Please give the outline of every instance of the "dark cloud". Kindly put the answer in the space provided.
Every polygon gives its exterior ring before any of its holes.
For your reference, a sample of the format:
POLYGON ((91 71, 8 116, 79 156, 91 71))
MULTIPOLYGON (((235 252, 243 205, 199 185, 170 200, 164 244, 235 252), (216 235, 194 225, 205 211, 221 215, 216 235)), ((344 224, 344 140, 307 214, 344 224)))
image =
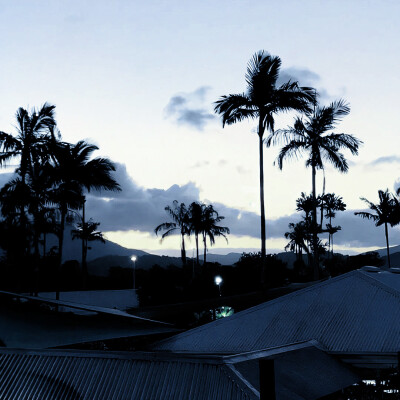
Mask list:
POLYGON ((319 87, 320 76, 313 71, 303 68, 290 67, 292 68, 282 69, 279 76, 277 81, 277 85, 281 85, 289 81, 297 81, 300 86, 312 87, 316 87, 320 100, 328 100, 332 97, 328 93, 324 88, 319 87))
POLYGON ((388 156, 380 157, 374 160, 367 165, 371 166, 374 166, 382 164, 393 163, 400 163, 400 157, 395 155, 390 155, 392 156, 388 156))
MULTIPOLYGON (((144 232, 153 232, 157 225, 169 219, 164 209, 166 205, 170 205, 175 199, 188 205, 192 202, 199 200, 199 189, 194 183, 190 182, 184 185, 174 185, 167 189, 146 189, 136 184, 128 174, 124 165, 116 163, 117 169, 114 177, 121 184, 122 192, 92 192, 87 195, 87 217, 100 222, 102 231, 129 230, 136 230, 144 232)), ((350 247, 385 247, 384 227, 376 227, 372 221, 366 220, 354 215, 355 210, 349 210, 338 214, 332 224, 341 226, 342 230, 335 234, 334 239, 335 245, 350 247)), ((257 213, 239 210, 222 204, 213 203, 217 211, 225 218, 221 224, 230 228, 232 235, 260 238, 260 217, 257 213)), ((266 224, 267 238, 283 238, 290 222, 298 222, 301 218, 300 213, 296 213, 275 219, 267 219, 266 224)), ((400 244, 400 228, 396 227, 389 230, 390 243, 395 244, 400 244)), ((0 178, 0 188, 15 175, 11 173, 1 173, 0 178)))
POLYGON ((207 123, 215 119, 215 115, 210 113, 204 106, 205 97, 210 88, 205 86, 203 86, 190 93, 185 93, 173 96, 168 103, 165 109, 167 117, 173 118, 176 123, 186 125, 201 131, 203 130, 207 123))
POLYGON ((98 193, 94 192, 87 195, 87 215, 97 221, 101 222, 101 228, 103 231, 128 230, 137 230, 145 232, 153 232, 155 227, 159 224, 165 221, 168 217, 164 210, 165 206, 170 205, 175 200, 188 204, 199 199, 199 189, 191 182, 181 186, 175 184, 166 190, 160 189, 146 189, 137 185, 127 173, 125 166, 121 164, 117 164, 117 170, 115 176, 123 191, 114 193, 108 192, 98 193))

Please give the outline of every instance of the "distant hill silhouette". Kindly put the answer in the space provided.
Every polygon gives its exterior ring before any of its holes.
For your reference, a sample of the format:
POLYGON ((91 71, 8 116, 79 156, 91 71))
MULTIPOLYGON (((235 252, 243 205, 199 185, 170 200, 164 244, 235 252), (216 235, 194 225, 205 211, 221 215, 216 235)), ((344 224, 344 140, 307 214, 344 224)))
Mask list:
MULTIPOLYGON (((106 240, 106 244, 98 241, 90 242, 88 246, 92 248, 88 250, 87 259, 88 262, 97 258, 111 255, 122 256, 133 256, 131 255, 141 256, 150 254, 141 250, 126 248, 108 240, 106 240)), ((64 238, 63 258, 63 262, 70 260, 76 260, 80 261, 82 256, 82 241, 77 239, 72 240, 71 231, 75 228, 71 226, 66 226, 64 238)), ((48 251, 54 246, 58 247, 58 240, 55 235, 48 235, 46 246, 48 251)))
MULTIPOLYGON (((90 275, 103 276, 105 277, 109 275, 110 268, 114 267, 133 268, 133 263, 130 256, 107 255, 88 262, 88 270, 90 275)), ((160 256, 148 254, 147 253, 137 257, 136 263, 136 269, 150 269, 153 265, 158 265, 163 268, 166 268, 172 265, 180 268, 182 265, 181 259, 177 257, 160 256)))
MULTIPOLYGON (((395 246, 389 247, 389 253, 390 255, 396 253, 400 252, 400 245, 395 246)), ((387 253, 387 249, 385 248, 387 247, 379 249, 373 251, 376 252, 382 257, 385 257, 387 253)), ((392 261, 392 258, 391 259, 392 261)))

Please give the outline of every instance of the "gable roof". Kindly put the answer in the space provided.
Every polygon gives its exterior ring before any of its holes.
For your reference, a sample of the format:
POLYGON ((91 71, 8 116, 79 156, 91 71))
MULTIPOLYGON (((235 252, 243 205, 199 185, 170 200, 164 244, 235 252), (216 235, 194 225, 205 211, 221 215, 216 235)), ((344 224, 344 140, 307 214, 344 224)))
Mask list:
POLYGON ((102 307, 81 305, 76 303, 52 300, 0 291, 0 341, 8 348, 28 348, 35 349, 64 346, 68 345, 126 337, 134 337, 175 333, 179 330, 166 323, 134 316, 121 311, 102 307), (50 312, 47 308, 39 307, 31 307, 32 302, 47 305, 57 305, 89 311, 96 315, 75 315, 71 313, 61 313, 50 312), (14 302, 14 297, 28 302, 14 302))
POLYGON ((204 358, 193 358, 157 356, 157 354, 62 351, 43 350, 39 351, 19 350, 0 350, 0 397, 10 400, 33 398, 47 400, 53 399, 62 400, 72 399, 81 400, 91 399, 102 400, 150 399, 175 400, 197 399, 250 400, 259 398, 258 392, 237 373, 220 359, 204 358))
MULTIPOLYGON (((361 271, 353 271, 348 273, 262 304, 252 308, 177 335, 155 344, 153 349, 181 352, 221 353, 232 354, 274 347, 302 341, 317 340, 327 351, 342 353, 392 353, 400 350, 400 292, 395 289, 395 284, 391 287, 361 271)), ((400 279, 400 275, 393 273, 393 279, 400 279)))

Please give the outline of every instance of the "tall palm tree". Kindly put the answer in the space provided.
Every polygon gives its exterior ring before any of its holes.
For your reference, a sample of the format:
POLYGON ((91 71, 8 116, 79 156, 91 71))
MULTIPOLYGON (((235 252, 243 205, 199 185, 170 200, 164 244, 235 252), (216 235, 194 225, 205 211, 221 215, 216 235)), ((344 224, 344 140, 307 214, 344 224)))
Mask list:
MULTIPOLYGON (((110 160, 103 158, 98 158, 90 159, 94 151, 98 149, 97 146, 89 144, 84 141, 80 141, 75 144, 54 141, 51 145, 53 164, 48 166, 48 173, 52 180, 53 186, 51 193, 53 203, 59 207, 60 213, 59 248, 59 268, 61 267, 63 251, 65 220, 69 209, 79 209, 82 204, 82 200, 84 196, 84 191, 98 190, 119 191, 121 188, 111 175, 115 168, 114 164, 110 160)), ((84 275, 88 272, 83 271, 84 275)))
MULTIPOLYGON (((37 174, 36 170, 41 168, 48 158, 47 146, 50 136, 50 131, 55 125, 54 112, 55 106, 46 103, 39 109, 34 109, 28 110, 21 107, 16 111, 16 126, 17 134, 13 135, 5 132, 0 132, 0 166, 2 166, 14 158, 19 158, 19 166, 16 171, 20 179, 20 185, 26 185, 31 186, 34 181, 37 174)), ((21 227, 26 227, 29 223, 26 213, 28 205, 28 196, 19 200, 19 208, 21 227)), ((10 188, 15 185, 11 184, 10 188)), ((35 246, 36 251, 38 246, 35 246)))
POLYGON ((199 236, 203 230, 203 218, 204 214, 205 204, 200 202, 192 202, 189 206, 189 225, 190 233, 193 233, 195 237, 196 249, 196 266, 199 267, 199 236))
POLYGON ((305 153, 307 155, 306 166, 312 168, 312 196, 314 200, 314 205, 312 213, 312 219, 313 239, 312 239, 314 258, 314 280, 318 279, 319 271, 318 248, 318 232, 316 194, 316 171, 324 168, 324 161, 331 163, 336 169, 343 173, 348 172, 348 164, 344 156, 340 151, 342 149, 348 149, 353 155, 357 155, 359 146, 362 142, 352 135, 341 133, 327 133, 335 128, 338 122, 345 116, 349 114, 350 110, 349 105, 343 100, 339 100, 331 103, 330 105, 321 107, 316 105, 315 111, 308 110, 304 112, 305 116, 305 120, 301 117, 296 117, 293 127, 272 133, 267 140, 267 145, 284 143, 278 156, 277 161, 279 168, 282 169, 284 159, 296 159, 301 155, 305 153))
POLYGON ((386 191, 378 190, 379 199, 379 203, 374 204, 365 198, 360 199, 367 203, 369 207, 372 212, 355 212, 355 215, 358 215, 363 218, 371 220, 375 222, 375 226, 379 226, 384 225, 387 250, 388 264, 389 268, 391 268, 390 259, 389 247, 388 224, 392 226, 397 225, 399 222, 398 218, 399 202, 387 189, 386 191))
POLYGON ((294 110, 303 112, 311 110, 310 104, 314 99, 314 93, 311 88, 299 87, 298 83, 290 81, 279 86, 277 84, 282 60, 263 51, 258 51, 249 61, 246 75, 247 93, 223 95, 215 104, 215 112, 222 115, 222 125, 230 125, 245 119, 258 119, 259 160, 260 200, 261 224, 261 250, 263 269, 265 268, 266 252, 266 241, 264 195, 263 147, 265 130, 273 132, 275 123, 274 116, 280 112, 294 110))
POLYGON ((55 124, 54 114, 55 106, 45 103, 39 110, 33 109, 30 111, 23 108, 19 108, 16 113, 17 129, 17 135, 15 136, 4 132, 0 132, 0 167, 13 158, 17 157, 21 158, 18 172, 24 183, 27 175, 31 174, 34 167, 40 164, 43 159, 47 157, 47 145, 50 130, 55 124))
POLYGON ((172 206, 166 206, 164 210, 168 213, 172 220, 172 222, 166 222, 159 225, 154 229, 157 236, 161 229, 165 231, 161 237, 161 241, 168 236, 176 231, 179 231, 181 238, 181 255, 182 263, 185 267, 186 261, 185 236, 189 236, 190 232, 189 211, 184 203, 179 204, 177 200, 174 200, 172 206))
POLYGON ((215 238, 221 236, 225 238, 228 243, 226 235, 231 233, 228 227, 224 227, 217 225, 220 221, 222 221, 225 217, 219 215, 211 204, 203 208, 202 225, 202 229, 204 252, 204 256, 203 261, 206 266, 207 241, 208 236, 210 243, 211 247, 215 242, 215 238))

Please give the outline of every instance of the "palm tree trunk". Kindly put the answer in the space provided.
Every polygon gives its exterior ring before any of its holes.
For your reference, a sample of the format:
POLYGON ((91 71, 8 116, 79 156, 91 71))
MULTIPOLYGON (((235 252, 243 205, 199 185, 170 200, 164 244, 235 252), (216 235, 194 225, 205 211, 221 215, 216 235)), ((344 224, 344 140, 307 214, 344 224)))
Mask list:
POLYGON ((181 234, 182 241, 181 244, 181 257, 183 266, 186 266, 186 254, 184 238, 184 234, 181 234))
MULTIPOLYGON (((331 249, 331 259, 333 256, 333 233, 329 233, 329 249, 331 249)), ((330 217, 330 221, 329 223, 332 230, 332 217, 330 217)))
POLYGON ((262 117, 260 116, 258 133, 259 139, 259 165, 260 173, 259 171, 260 179, 260 201, 261 223, 261 251, 262 271, 261 282, 263 285, 265 280, 266 256, 266 237, 265 216, 264 193, 264 183, 263 160, 263 138, 264 128, 262 124, 262 117))
POLYGON ((43 260, 46 256, 46 241, 47 237, 46 232, 43 232, 43 260))
POLYGON ((198 233, 195 234, 196 248, 196 264, 198 268, 199 266, 199 252, 198 237, 198 233))
POLYGON ((206 255, 207 249, 206 240, 206 236, 204 233, 203 235, 204 251, 203 266, 207 265, 206 264, 206 255))
POLYGON ((316 169, 315 165, 312 165, 312 190, 313 202, 312 225, 313 225, 312 230, 312 236, 314 255, 313 260, 314 280, 318 280, 319 276, 319 266, 318 247, 317 224, 317 216, 316 193, 316 169))
POLYGON ((385 221, 385 231, 386 241, 387 249, 388 265, 389 269, 391 268, 390 259, 389 245, 388 230, 387 224, 385 221))
POLYGON ((64 233, 65 225, 65 220, 67 212, 67 206, 65 205, 61 205, 61 220, 60 224, 59 241, 59 257, 56 274, 56 278, 57 282, 56 285, 56 300, 60 300, 60 278, 62 262, 63 250, 64 233))
POLYGON ((82 261, 81 265, 82 267, 83 288, 86 289, 88 275, 86 259, 87 257, 87 242, 85 239, 85 202, 85 198, 83 198, 82 207, 82 235, 83 233, 82 240, 82 261))

